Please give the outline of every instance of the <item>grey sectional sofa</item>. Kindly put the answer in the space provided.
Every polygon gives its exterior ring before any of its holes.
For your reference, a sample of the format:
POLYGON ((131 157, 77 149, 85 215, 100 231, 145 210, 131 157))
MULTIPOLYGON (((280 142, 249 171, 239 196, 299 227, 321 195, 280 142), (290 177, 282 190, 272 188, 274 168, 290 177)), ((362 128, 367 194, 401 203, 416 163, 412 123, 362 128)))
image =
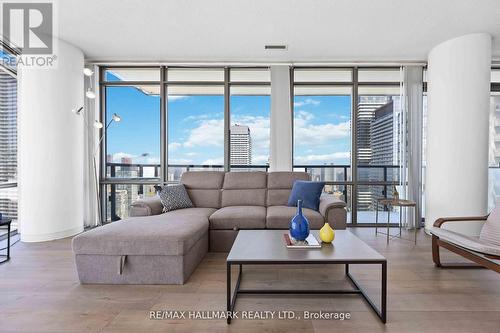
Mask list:
MULTIPOLYGON (((296 208, 287 206, 288 198, 295 180, 309 180, 309 174, 301 172, 235 172, 195 171, 184 173, 181 179, 195 207, 162 213, 162 205, 158 198, 150 198, 134 202, 131 207, 129 218, 90 230, 74 237, 73 246, 79 278, 82 283, 133 284, 181 284, 185 282, 208 251, 226 252, 230 250, 239 229, 288 229, 289 221, 295 214, 296 208)), ((344 202, 328 194, 321 197, 319 212, 304 208, 304 213, 313 229, 320 229, 326 219, 334 229, 346 229, 346 211, 344 202)))

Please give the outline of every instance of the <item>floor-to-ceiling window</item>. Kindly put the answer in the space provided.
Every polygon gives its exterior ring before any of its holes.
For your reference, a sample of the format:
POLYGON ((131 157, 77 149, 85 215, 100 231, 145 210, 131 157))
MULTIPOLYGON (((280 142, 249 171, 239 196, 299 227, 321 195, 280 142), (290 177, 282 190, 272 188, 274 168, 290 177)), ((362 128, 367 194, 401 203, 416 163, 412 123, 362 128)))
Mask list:
POLYGON ((167 128, 168 157, 167 161, 168 167, 168 181, 178 181, 182 173, 187 170, 224 170, 224 68, 168 68, 167 73, 167 82, 166 89, 168 97, 167 102, 167 128))
MULTIPOLYGON (((293 74, 294 98, 293 102, 294 122, 294 169, 308 171, 314 179, 326 181, 325 191, 333 193, 347 202, 349 223, 374 223, 377 198, 391 197, 395 186, 401 183, 400 172, 404 157, 402 142, 406 134, 401 103, 401 83, 402 77, 400 68, 295 68, 293 74)), ((391 222, 397 223, 399 215, 387 207, 377 207, 381 210, 389 209, 394 216, 391 222)))
POLYGON ((352 125, 352 69, 329 69, 295 68, 293 75, 294 80, 293 119, 293 156, 294 170, 308 171, 314 180, 323 180, 329 182, 325 187, 325 191, 332 193, 347 202, 349 213, 351 209, 351 185, 352 125))
POLYGON ((490 210, 494 207, 497 199, 500 195, 500 68, 493 67, 491 73, 491 84, 490 107, 490 124, 489 147, 489 200, 488 205, 490 210))
POLYGON ((270 133, 270 72, 268 68, 232 68, 229 73, 230 75, 230 136, 229 140, 230 162, 229 160, 231 171, 247 171, 256 170, 267 171, 269 163, 270 133))
POLYGON ((0 211, 4 216, 14 219, 13 226, 17 228, 17 129, 17 79, 15 61, 16 55, 6 50, 0 50, 0 211))
POLYGON ((267 67, 252 68, 234 67, 158 67, 103 67, 100 71, 100 104, 104 138, 101 147, 101 188, 103 195, 103 216, 106 221, 113 221, 127 217, 131 203, 139 198, 155 195, 154 185, 178 181, 186 170, 267 170, 269 155, 270 119, 270 73, 267 67))
MULTIPOLYGON (((356 113, 357 177, 356 197, 357 223, 373 223, 376 209, 385 210, 392 208, 378 205, 377 199, 382 198, 392 197, 400 181, 400 172, 404 154, 402 145, 405 136, 401 103, 401 75, 399 67, 394 69, 358 69, 358 100, 356 113)), ((391 222, 398 222, 399 216, 394 210, 391 222)))
MULTIPOLYGON (((105 215, 106 220, 116 220, 127 216, 130 203, 142 196, 154 195, 154 184, 180 181, 181 174, 188 170, 268 170, 270 135, 270 68, 216 67, 158 67, 100 68, 101 115, 106 128, 103 143, 101 182, 104 195, 105 215)), ((296 67, 291 69, 293 116, 293 161, 295 170, 304 170, 310 173, 313 179, 327 181, 326 191, 347 201, 349 223, 373 223, 376 198, 392 196, 393 186, 401 183, 401 166, 403 162, 402 141, 405 133, 400 103, 401 73, 399 68, 318 68, 296 67)))
POLYGON ((117 220, 128 216, 130 204, 142 196, 149 196, 155 193, 153 185, 140 183, 146 179, 153 179, 159 181, 160 145, 160 77, 159 68, 109 68, 102 72, 102 87, 101 91, 103 103, 103 120, 105 135, 104 144, 105 168, 104 179, 115 180, 115 183, 107 183, 104 188, 105 209, 104 211, 106 220, 117 220))

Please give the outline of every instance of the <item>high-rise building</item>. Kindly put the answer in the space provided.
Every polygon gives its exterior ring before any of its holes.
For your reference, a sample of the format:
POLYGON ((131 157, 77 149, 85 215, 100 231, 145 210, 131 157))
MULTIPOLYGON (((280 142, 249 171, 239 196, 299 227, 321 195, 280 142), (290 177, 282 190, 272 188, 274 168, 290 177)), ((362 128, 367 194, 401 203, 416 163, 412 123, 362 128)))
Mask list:
MULTIPOLYGON (((393 180, 394 168, 383 169, 382 166, 388 166, 399 165, 400 125, 400 113, 395 111, 399 109, 399 97, 389 96, 361 96, 358 108, 357 132, 358 148, 358 179, 364 181, 379 181, 383 180, 388 181, 393 180)), ((370 210, 374 208, 376 198, 384 196, 384 186, 363 185, 358 187, 358 210, 370 210)))
MULTIPOLYGON (((0 182, 16 182, 17 176, 17 79, 0 70, 0 182)), ((17 188, 6 188, 0 194, 0 212, 9 217, 17 218, 17 188)))
POLYGON ((359 99, 357 114, 358 114, 357 121, 357 129, 356 133, 357 139, 357 161, 359 165, 370 164, 372 158, 371 133, 372 123, 375 117, 375 111, 384 105, 390 100, 390 96, 360 96, 359 99))
POLYGON ((247 126, 237 124, 230 127, 230 161, 231 165, 251 165, 252 161, 252 146, 250 128, 247 126))

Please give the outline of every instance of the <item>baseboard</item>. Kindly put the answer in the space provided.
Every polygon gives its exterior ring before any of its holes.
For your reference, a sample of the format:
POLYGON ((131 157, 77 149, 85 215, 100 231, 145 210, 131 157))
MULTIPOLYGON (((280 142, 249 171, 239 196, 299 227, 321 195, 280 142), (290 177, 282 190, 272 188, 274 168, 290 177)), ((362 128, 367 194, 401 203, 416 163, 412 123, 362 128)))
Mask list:
POLYGON ((83 225, 63 231, 52 233, 41 234, 31 235, 20 232, 20 238, 22 242, 41 242, 50 241, 54 240, 68 237, 73 236, 79 233, 83 232, 83 225))

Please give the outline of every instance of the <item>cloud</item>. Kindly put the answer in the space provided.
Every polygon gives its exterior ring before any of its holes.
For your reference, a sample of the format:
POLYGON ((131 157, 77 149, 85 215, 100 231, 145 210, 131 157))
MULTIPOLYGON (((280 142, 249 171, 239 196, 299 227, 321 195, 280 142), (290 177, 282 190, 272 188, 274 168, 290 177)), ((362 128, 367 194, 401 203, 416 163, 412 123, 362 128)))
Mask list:
POLYGON ((117 152, 119 153, 114 153, 112 156, 112 161, 116 163, 120 163, 121 162, 122 158, 133 158, 131 159, 138 157, 135 155, 123 152, 117 152))
POLYGON ((202 165, 223 165, 224 163, 224 159, 223 157, 220 157, 216 158, 208 159, 202 162, 202 165))
POLYGON ((211 119, 209 120, 204 120, 199 123, 198 126, 191 130, 188 138, 184 144, 184 147, 192 148, 196 146, 222 146, 224 142, 224 119, 211 119))
POLYGON ((168 143, 168 148, 170 151, 174 151, 181 147, 182 145, 182 144, 177 142, 173 142, 169 144, 168 143))
POLYGON ((267 155, 256 155, 252 156, 252 163, 257 164, 267 164, 269 161, 269 156, 267 155))
POLYGON ((294 102, 294 107, 301 107, 307 105, 309 105, 316 106, 320 104, 320 101, 310 98, 308 98, 302 101, 294 102))
POLYGON ((303 143, 311 146, 328 143, 334 140, 349 138, 350 137, 351 125, 350 121, 342 122, 337 124, 329 123, 315 124, 311 122, 315 117, 311 113, 304 111, 300 111, 295 114, 294 129, 294 138, 296 142, 303 143))
POLYGON ((350 152, 334 152, 336 153, 324 154, 314 154, 303 156, 295 156, 294 158, 295 162, 299 164, 303 164, 312 162, 321 163, 326 163, 331 162, 337 160, 349 160, 350 156, 350 152))
POLYGON ((196 156, 199 154, 196 152, 187 152, 183 154, 190 157, 196 156))

